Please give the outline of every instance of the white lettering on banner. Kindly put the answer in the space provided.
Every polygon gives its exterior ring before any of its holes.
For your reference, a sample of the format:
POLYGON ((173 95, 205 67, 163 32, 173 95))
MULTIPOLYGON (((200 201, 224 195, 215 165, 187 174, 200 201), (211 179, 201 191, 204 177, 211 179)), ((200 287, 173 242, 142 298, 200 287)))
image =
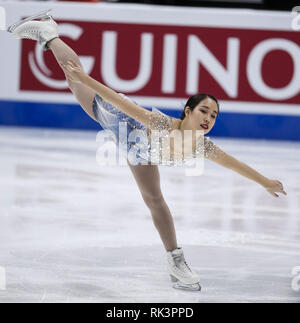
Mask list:
POLYGON ((141 43, 140 66, 138 74, 136 78, 132 80, 124 80, 118 77, 116 70, 117 42, 117 33, 112 31, 107 31, 103 33, 103 57, 101 67, 102 72, 102 76, 104 80, 107 85, 112 87, 117 90, 127 92, 133 92, 138 91, 146 85, 150 79, 152 73, 153 55, 153 34, 149 33, 143 33, 141 43))
POLYGON ((296 31, 300 31, 300 6, 297 6, 292 9, 292 16, 294 16, 294 17, 291 24, 292 29, 296 31))
POLYGON ((173 34, 167 34, 164 38, 164 45, 163 60, 162 83, 162 92, 165 93, 175 93, 176 79, 177 56, 177 45, 178 39, 177 35, 173 34))
POLYGON ((238 80, 239 58, 239 53, 240 41, 236 38, 228 38, 227 59, 227 71, 211 53, 199 38, 194 35, 190 35, 188 42, 188 49, 187 86, 186 90, 188 94, 193 94, 198 92, 199 78, 199 63, 202 63, 210 73, 219 83, 230 97, 235 98, 238 94, 238 80))
MULTIPOLYGON (((153 105, 152 101, 161 107, 174 108, 174 101, 196 93, 202 88, 211 89, 221 101, 230 102, 241 102, 242 105, 255 100, 254 104, 263 103, 268 100, 272 105, 275 101, 292 100, 288 104, 296 105, 299 101, 300 83, 300 49, 295 32, 282 33, 278 34, 276 30, 266 32, 253 29, 248 31, 235 29, 230 33, 209 28, 199 29, 190 27, 181 29, 180 26, 155 26, 148 25, 147 30, 140 26, 136 29, 133 25, 127 24, 132 36, 127 39, 122 31, 123 27, 117 24, 108 26, 102 22, 82 22, 63 23, 59 24, 60 34, 77 42, 76 51, 89 50, 87 56, 80 57, 86 71, 89 75, 93 70, 93 77, 119 92, 130 93, 138 98, 149 100, 148 105, 153 105), (128 62, 126 46, 131 46, 135 60, 129 63, 134 65, 134 75, 126 77, 121 74, 122 67, 127 66, 128 62), (201 32, 206 32, 210 38, 220 38, 220 47, 210 46, 210 41, 201 38, 201 32), (89 28, 94 28, 98 30, 94 45, 89 47, 89 28), (281 73, 286 70, 287 82, 281 85, 276 85, 281 73), (282 60, 272 53, 277 50, 288 54, 282 60), (206 84, 205 76, 214 81, 206 84), (99 68, 95 71, 95 61, 99 68), (286 69, 291 65, 295 68, 286 69), (97 45, 99 40, 103 43, 97 45), (264 65, 266 58, 268 62, 264 65)), ((51 66, 47 57, 39 46, 22 46, 22 56, 20 94, 26 97, 28 91, 36 92, 39 97, 48 89, 66 90, 68 86, 66 80, 56 76, 58 66, 51 66), (28 59, 32 73, 26 75, 28 67, 28 59)), ((56 94, 53 90, 49 97, 54 98, 56 94)), ((279 111, 287 111, 286 106, 279 111)), ((72 100, 63 98, 67 103, 72 100)), ((299 109, 293 109, 299 114, 299 109)), ((267 113, 272 110, 264 109, 267 113)), ((288 17, 288 24, 292 19, 288 17)))
POLYGON ((270 39, 264 41, 260 43, 254 48, 250 54, 247 65, 247 73, 248 79, 253 89, 260 95, 265 98, 275 100, 286 100, 291 98, 299 93, 300 89, 300 63, 299 59, 300 55, 300 48, 295 43, 285 39, 270 39), (264 58, 267 54, 274 50, 282 50, 286 52, 290 55, 293 60, 294 66, 294 73, 292 79, 289 84, 285 87, 280 89, 276 88, 277 89, 272 88, 265 84, 262 75, 262 63, 264 58))
MULTIPOLYGON (((48 68, 45 63, 44 58, 44 52, 42 48, 37 44, 35 50, 35 56, 38 66, 36 66, 33 52, 29 52, 29 65, 33 73, 38 80, 45 85, 51 88, 58 89, 68 89, 68 82, 65 80, 54 80, 49 77, 53 74, 48 68)), ((65 36, 70 38, 73 40, 78 40, 81 36, 84 30, 80 27, 72 24, 59 24, 60 36, 65 36)), ((92 71, 94 64, 95 60, 93 57, 85 56, 80 56, 81 62, 85 70, 88 74, 92 71)))

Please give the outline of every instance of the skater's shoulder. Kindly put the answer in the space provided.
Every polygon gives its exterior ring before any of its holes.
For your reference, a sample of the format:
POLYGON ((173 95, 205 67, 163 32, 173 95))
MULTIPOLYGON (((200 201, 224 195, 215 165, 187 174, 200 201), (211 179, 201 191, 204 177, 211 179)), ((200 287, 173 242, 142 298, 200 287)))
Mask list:
POLYGON ((170 130, 171 131, 180 129, 181 121, 183 120, 173 117, 169 116, 170 130))

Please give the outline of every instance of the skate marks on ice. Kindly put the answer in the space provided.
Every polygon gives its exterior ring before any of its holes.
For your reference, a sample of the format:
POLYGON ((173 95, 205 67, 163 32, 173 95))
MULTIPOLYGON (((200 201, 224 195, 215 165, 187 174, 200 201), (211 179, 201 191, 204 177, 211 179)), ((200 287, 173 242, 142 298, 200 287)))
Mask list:
POLYGON ((0 128, 1 169, 0 174, 0 267, 5 268, 6 276, 6 291, 0 291, 0 302, 200 302, 300 302, 300 293, 292 290, 292 268, 299 266, 300 240, 300 205, 299 170, 300 144, 293 143, 266 142, 219 139, 215 142, 238 158, 248 163, 266 176, 277 178, 284 183, 288 196, 276 200, 255 184, 209 162, 205 164, 204 176, 193 178, 184 177, 184 169, 161 167, 161 183, 166 200, 174 216, 179 242, 184 248, 187 261, 201 276, 202 293, 173 290, 166 269, 166 256, 147 209, 144 204, 129 169, 125 167, 99 167, 96 163, 96 132, 50 131, 32 129, 0 128))
POLYGON ((124 302, 128 303, 141 302, 242 302, 298 302, 297 294, 291 290, 291 279, 289 275, 289 269, 293 264, 290 258, 266 253, 241 250, 227 247, 204 247, 188 246, 188 255, 195 270, 201 274, 203 289, 201 293, 197 292, 175 290, 171 288, 162 262, 164 254, 160 251, 160 246, 150 247, 124 247, 117 248, 103 248, 95 247, 73 250, 69 249, 50 252, 44 254, 39 251, 24 254, 15 252, 12 256, 11 264, 7 265, 8 279, 7 291, 0 294, 0 302, 102 302, 107 303, 124 302))

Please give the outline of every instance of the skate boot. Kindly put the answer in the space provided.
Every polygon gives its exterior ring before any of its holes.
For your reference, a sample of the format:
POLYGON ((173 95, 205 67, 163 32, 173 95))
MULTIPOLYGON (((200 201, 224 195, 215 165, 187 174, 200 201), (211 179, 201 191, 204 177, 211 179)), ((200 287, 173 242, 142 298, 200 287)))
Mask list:
POLYGON ((27 39, 36 40, 42 46, 45 51, 48 50, 47 43, 52 40, 59 37, 58 32, 58 27, 56 23, 50 15, 51 10, 47 10, 49 11, 44 11, 40 13, 20 21, 12 25, 8 28, 8 32, 12 33, 16 39, 27 39), (41 19, 40 21, 36 21, 35 19, 41 19))
POLYGON ((173 288, 178 289, 197 291, 201 291, 200 279, 199 276, 190 269, 185 260, 182 248, 178 248, 172 251, 168 252, 167 253, 168 267, 168 271, 170 275, 173 284, 173 288))

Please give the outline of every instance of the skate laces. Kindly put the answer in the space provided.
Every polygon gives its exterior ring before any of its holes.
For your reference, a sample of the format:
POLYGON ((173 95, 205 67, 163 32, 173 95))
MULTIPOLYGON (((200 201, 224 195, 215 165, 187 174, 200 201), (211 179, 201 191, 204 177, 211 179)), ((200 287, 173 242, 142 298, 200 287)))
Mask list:
POLYGON ((29 29, 24 31, 23 36, 22 38, 31 39, 35 40, 40 37, 40 31, 37 29, 29 29))
MULTIPOLYGON (((23 38, 37 40, 39 40, 41 37, 42 39, 43 32, 40 28, 40 26, 28 26, 22 33, 21 31, 22 37, 23 38)), ((50 23, 50 24, 55 21, 53 19, 51 16, 48 16, 43 19, 39 20, 33 20, 32 22, 50 23)))
POLYGON ((176 267, 180 267, 180 265, 184 264, 188 269, 191 273, 192 271, 186 261, 183 255, 174 255, 173 257, 176 267))
POLYGON ((21 37, 25 39, 29 39, 38 41, 40 44, 44 42, 45 41, 45 37, 44 36, 43 31, 36 27, 34 28, 33 29, 32 27, 27 29, 23 32, 21 37))

